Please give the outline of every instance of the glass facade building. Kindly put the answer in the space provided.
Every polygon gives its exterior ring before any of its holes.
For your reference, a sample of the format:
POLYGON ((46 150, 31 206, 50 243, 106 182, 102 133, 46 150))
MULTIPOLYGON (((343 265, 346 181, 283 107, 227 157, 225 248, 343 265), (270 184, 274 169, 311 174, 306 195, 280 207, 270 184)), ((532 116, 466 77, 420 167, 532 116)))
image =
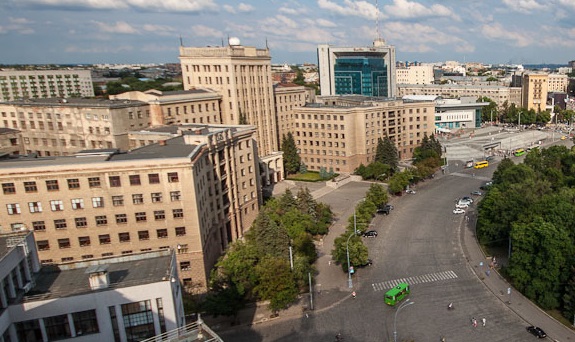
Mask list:
POLYGON ((384 59, 380 57, 354 56, 349 56, 336 59, 334 67, 335 81, 335 91, 337 95, 343 95, 352 94, 370 96, 388 96, 388 81, 387 66, 384 59))

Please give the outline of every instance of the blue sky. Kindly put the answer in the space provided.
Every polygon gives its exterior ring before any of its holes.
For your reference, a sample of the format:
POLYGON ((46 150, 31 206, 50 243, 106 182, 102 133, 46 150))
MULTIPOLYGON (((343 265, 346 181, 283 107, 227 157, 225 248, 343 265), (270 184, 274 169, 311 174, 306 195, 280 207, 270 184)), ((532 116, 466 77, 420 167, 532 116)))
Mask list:
POLYGON ((178 62, 178 48, 181 36, 185 46, 221 45, 230 36, 239 37, 243 45, 264 47, 267 41, 274 63, 317 63, 316 50, 318 44, 328 43, 338 46, 369 46, 377 35, 376 20, 379 20, 379 35, 396 47, 397 60, 432 62, 451 60, 474 62, 527 64, 550 63, 563 64, 575 58, 575 0, 377 0, 356 1, 351 0, 117 0, 0 0, 0 64, 49 63, 153 63, 178 62))

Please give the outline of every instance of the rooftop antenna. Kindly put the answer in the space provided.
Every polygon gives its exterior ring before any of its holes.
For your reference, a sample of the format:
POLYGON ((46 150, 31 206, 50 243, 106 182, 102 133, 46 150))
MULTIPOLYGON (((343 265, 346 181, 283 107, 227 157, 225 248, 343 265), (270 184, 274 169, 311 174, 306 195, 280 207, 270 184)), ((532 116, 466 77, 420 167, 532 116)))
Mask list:
MULTIPOLYGON (((222 47, 224 47, 224 40, 222 37, 221 45, 222 43, 222 47)), ((229 34, 228 36, 228 42, 229 40, 229 34)))
POLYGON ((382 37, 380 37, 379 28, 379 13, 378 0, 375 0, 376 14, 376 40, 378 40, 382 37))
POLYGON ((268 49, 269 51, 267 36, 265 40, 266 47, 267 51, 268 49))
POLYGON ((183 46, 183 42, 181 34, 180 37, 180 46, 183 46))

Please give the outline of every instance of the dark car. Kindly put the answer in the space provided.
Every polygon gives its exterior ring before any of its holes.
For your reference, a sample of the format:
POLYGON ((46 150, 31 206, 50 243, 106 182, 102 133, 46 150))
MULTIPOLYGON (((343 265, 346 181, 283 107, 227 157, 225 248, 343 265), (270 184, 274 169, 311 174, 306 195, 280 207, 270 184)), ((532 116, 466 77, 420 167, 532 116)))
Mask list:
POLYGON ((366 263, 359 265, 355 266, 358 268, 362 268, 367 266, 371 266, 373 262, 371 258, 370 260, 369 257, 366 262, 366 263))
POLYGON ((485 159, 485 160, 490 161, 494 159, 494 156, 487 156, 485 159))
POLYGON ((526 328, 528 332, 529 332, 538 338, 544 338, 547 336, 545 332, 540 328, 535 326, 529 326, 526 328))
POLYGON ((377 231, 373 230, 369 230, 371 231, 367 231, 362 235, 365 237, 377 237, 378 234, 377 231))
POLYGON ((387 204, 385 206, 378 208, 376 212, 380 214, 382 214, 389 215, 392 209, 394 209, 395 208, 391 205, 387 204))

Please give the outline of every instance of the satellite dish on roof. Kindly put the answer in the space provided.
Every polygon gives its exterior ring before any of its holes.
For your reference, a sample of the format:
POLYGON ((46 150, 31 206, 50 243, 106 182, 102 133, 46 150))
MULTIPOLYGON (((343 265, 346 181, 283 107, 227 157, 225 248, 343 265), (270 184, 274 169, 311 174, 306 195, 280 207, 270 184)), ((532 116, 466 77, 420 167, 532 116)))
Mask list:
POLYGON ((229 45, 232 46, 239 46, 240 44, 240 39, 236 37, 230 37, 228 41, 229 45))

